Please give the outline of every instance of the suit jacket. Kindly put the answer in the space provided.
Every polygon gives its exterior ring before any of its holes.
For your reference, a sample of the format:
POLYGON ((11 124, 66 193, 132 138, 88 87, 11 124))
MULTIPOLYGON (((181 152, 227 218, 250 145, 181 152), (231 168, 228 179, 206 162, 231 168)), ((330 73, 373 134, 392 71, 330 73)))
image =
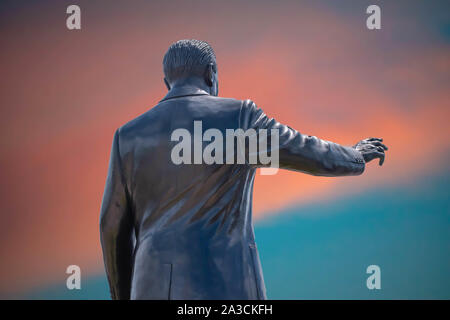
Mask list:
POLYGON ((171 141, 171 133, 178 128, 184 128, 193 134, 194 120, 202 120, 203 131, 215 127, 225 135, 225 129, 279 129, 279 168, 321 176, 359 175, 363 172, 365 164, 361 154, 354 149, 303 134, 270 118, 250 100, 243 101, 212 96, 201 90, 172 90, 159 104, 142 115, 124 125, 115 132, 100 217, 100 232, 106 271, 113 299, 266 299, 266 291, 252 225, 252 194, 255 171, 261 164, 174 164, 171 158, 172 147, 179 142, 171 141))

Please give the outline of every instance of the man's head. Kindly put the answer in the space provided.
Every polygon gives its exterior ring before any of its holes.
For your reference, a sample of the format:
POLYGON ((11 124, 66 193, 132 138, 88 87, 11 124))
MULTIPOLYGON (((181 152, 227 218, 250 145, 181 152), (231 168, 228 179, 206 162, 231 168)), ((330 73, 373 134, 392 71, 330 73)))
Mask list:
POLYGON ((171 45, 165 55, 163 60, 164 80, 169 90, 176 84, 186 80, 192 79, 201 80, 209 89, 210 94, 214 95, 218 95, 217 67, 215 54, 211 46, 207 42, 196 40, 179 40, 171 45))

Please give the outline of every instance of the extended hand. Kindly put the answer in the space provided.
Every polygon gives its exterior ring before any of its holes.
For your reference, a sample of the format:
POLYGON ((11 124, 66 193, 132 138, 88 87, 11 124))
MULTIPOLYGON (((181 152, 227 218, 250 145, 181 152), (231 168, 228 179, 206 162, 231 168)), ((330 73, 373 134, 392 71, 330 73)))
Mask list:
POLYGON ((380 159, 379 163, 380 167, 384 162, 385 158, 385 153, 384 151, 389 149, 385 145, 381 143, 384 139, 376 138, 369 138, 362 140, 352 147, 354 148, 362 154, 366 163, 376 158, 380 159))

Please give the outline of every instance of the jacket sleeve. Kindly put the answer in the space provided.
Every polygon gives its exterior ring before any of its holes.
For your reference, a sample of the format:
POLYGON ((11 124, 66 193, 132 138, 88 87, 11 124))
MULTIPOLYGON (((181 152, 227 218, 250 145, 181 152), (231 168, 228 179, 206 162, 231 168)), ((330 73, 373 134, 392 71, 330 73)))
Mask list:
POLYGON ((104 262, 111 293, 112 299, 130 299, 132 265, 133 241, 132 235, 133 227, 130 209, 129 198, 121 166, 121 161, 119 147, 119 131, 116 131, 113 141, 107 178, 101 207, 100 218, 100 236, 103 253, 104 262))
MULTIPOLYGON (((267 150, 269 153, 278 152, 279 168, 297 171, 319 176, 335 176, 358 175, 363 173, 365 166, 365 162, 360 152, 351 147, 342 146, 332 142, 320 139, 314 136, 302 134, 288 126, 284 125, 269 117, 249 99, 243 102, 240 116, 241 128, 247 129, 251 128, 255 130, 258 138, 258 145, 261 138, 261 132, 266 132, 268 137, 263 139, 267 141, 267 150), (279 140, 277 146, 274 142, 274 129, 278 134, 279 140)), ((255 167, 265 167, 259 161, 255 167)), ((258 154, 261 150, 262 149, 258 149, 258 154)))

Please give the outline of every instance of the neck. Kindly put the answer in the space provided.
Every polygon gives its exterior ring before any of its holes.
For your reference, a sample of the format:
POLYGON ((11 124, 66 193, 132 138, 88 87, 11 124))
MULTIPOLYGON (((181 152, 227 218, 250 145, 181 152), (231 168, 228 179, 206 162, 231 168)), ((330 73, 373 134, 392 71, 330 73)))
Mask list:
POLYGON ((198 91, 202 90, 210 94, 211 92, 211 87, 207 86, 204 80, 197 77, 189 77, 187 78, 177 79, 171 83, 171 88, 169 92, 173 91, 177 91, 181 90, 186 91, 186 90, 193 91, 198 91))
POLYGON ((171 84, 171 88, 164 98, 160 101, 162 101, 176 97, 190 95, 207 95, 211 94, 211 90, 208 86, 197 83, 190 81, 180 81, 171 84))

